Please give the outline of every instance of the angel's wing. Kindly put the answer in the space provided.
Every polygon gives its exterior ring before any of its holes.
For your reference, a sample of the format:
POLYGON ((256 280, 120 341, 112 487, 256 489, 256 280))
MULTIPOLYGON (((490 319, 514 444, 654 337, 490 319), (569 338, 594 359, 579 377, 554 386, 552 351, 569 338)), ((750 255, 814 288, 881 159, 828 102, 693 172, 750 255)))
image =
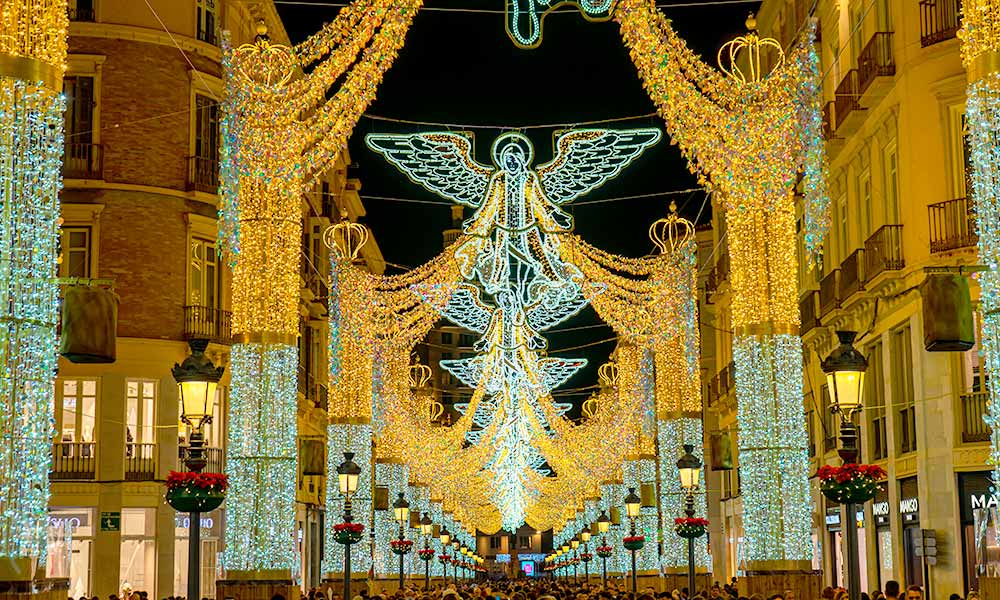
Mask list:
POLYGON ((468 137, 453 133, 441 132, 437 133, 399 134, 371 134, 366 137, 366 144, 374 151, 384 156, 386 160, 405 173, 411 180, 448 199, 467 206, 478 207, 485 196, 491 174, 494 170, 476 162, 472 155, 472 144, 468 137))
POLYGON ((574 130, 560 136, 556 141, 557 153, 553 160, 537 168, 542 186, 549 199, 556 204, 562 204, 573 200, 598 187, 615 176, 642 153, 647 148, 660 140, 661 134, 656 127, 624 130, 592 129, 574 130))

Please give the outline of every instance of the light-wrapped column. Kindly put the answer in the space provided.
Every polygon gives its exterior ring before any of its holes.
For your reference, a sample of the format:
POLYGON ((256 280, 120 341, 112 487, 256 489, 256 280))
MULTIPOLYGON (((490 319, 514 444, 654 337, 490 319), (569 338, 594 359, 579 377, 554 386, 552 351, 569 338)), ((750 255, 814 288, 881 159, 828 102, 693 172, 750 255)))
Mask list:
MULTIPOLYGON (((327 471, 329 475, 326 499, 326 526, 323 565, 323 572, 331 580, 344 572, 344 547, 335 541, 333 524, 343 522, 344 500, 333 483, 337 469, 343 460, 343 452, 355 452, 354 462, 361 467, 357 490, 351 499, 353 522, 365 524, 367 530, 372 507, 371 428, 369 424, 331 423, 327 427, 328 441, 327 471)), ((351 545, 351 572, 355 574, 366 574, 370 567, 371 557, 365 535, 361 542, 351 545)))
POLYGON ((254 44, 223 52, 228 97, 224 113, 225 149, 222 187, 223 222, 234 224, 233 303, 232 389, 228 418, 227 464, 230 483, 224 561, 227 570, 274 578, 289 577, 295 563, 294 510, 297 452, 298 276, 302 225, 300 216, 299 125, 289 111, 281 110, 282 94, 296 63, 289 47, 271 45, 264 34, 254 44))
POLYGON ((32 560, 45 560, 52 432, 52 388, 56 365, 56 331, 57 309, 56 254, 63 145, 63 100, 60 93, 66 54, 66 1, 51 0, 9 0, 0 9, 0 91, 0 292, 3 296, 0 314, 0 438, 0 482, 0 557, 22 565, 27 576, 33 575, 32 560))
MULTIPOLYGON (((1000 0, 964 0, 963 5, 963 26, 958 35, 963 40, 962 53, 968 79, 966 116, 971 168, 969 175, 971 183, 970 195, 974 204, 979 238, 978 245, 980 260, 987 268, 979 277, 982 320, 982 344, 988 374, 1000 372, 1000 157, 996 132, 1000 130, 1000 0)), ((1000 476, 1000 385, 988 385, 990 400, 987 404, 989 413, 985 420, 992 427, 991 452, 995 482, 1000 476)))
MULTIPOLYGON (((673 419, 660 421, 658 433, 660 458, 659 462, 660 496, 660 507, 662 518, 664 542, 661 563, 666 568, 675 570, 688 567, 687 540, 677 535, 674 530, 674 519, 685 516, 686 494, 680 487, 679 471, 675 463, 682 453, 684 444, 690 444, 694 446, 692 454, 699 458, 704 456, 702 422, 700 417, 682 417, 673 419)), ((700 568, 710 567, 710 561, 706 535, 695 539, 695 567, 700 568)), ((707 513, 706 492, 700 487, 694 494, 695 517, 704 517, 707 513)))
POLYGON ((400 492, 407 493, 408 469, 406 464, 397 459, 389 457, 382 457, 377 455, 375 469, 376 485, 388 487, 388 496, 389 508, 385 510, 376 510, 374 514, 375 547, 374 560, 375 572, 377 577, 389 578, 398 575, 398 557, 390 550, 390 541, 398 538, 399 523, 395 519, 392 503, 397 499, 400 492))

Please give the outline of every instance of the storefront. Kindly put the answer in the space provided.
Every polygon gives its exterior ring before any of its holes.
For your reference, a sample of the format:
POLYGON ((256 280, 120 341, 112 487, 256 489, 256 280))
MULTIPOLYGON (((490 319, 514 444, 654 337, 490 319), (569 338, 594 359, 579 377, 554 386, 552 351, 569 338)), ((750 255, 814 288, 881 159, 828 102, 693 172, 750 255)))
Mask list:
POLYGON ((960 508, 960 521, 964 570, 965 590, 979 590, 979 575, 1000 576, 1000 545, 997 538, 998 514, 998 504, 996 495, 991 491, 991 472, 963 473, 958 474, 958 484, 960 508))
POLYGON ((91 562, 94 532, 94 509, 89 507, 50 507, 49 511, 46 578, 69 578, 68 596, 75 598, 83 596, 91 597, 91 562))
MULTIPOLYGON (((200 598, 215 598, 215 582, 219 574, 219 555, 222 549, 223 508, 202 515, 200 519, 201 525, 200 537, 201 541, 200 568, 200 598)), ((187 597, 189 536, 190 518, 187 513, 177 513, 174 518, 175 532, 173 589, 175 597, 187 597)))
POLYGON ((911 477, 899 480, 899 515, 901 523, 903 557, 904 579, 900 584, 924 586, 923 565, 922 559, 919 555, 917 548, 922 545, 922 535, 920 525, 917 478, 911 477))
MULTIPOLYGON (((825 522, 828 533, 829 543, 830 579, 829 584, 835 587, 847 585, 845 555, 846 545, 844 539, 844 532, 842 524, 843 506, 828 506, 825 517, 825 522)), ((858 543, 858 564, 861 589, 868 589, 867 558, 867 545, 865 533, 863 507, 855 513, 855 525, 857 529, 858 543)))
POLYGON ((156 508, 121 508, 120 520, 121 544, 120 548, 119 585, 120 589, 130 589, 136 591, 145 591, 151 599, 156 596, 156 508))
POLYGON ((891 508, 887 489, 878 489, 872 504, 872 513, 874 522, 875 540, 875 555, 877 566, 878 588, 883 589, 887 581, 896 579, 893 567, 893 539, 891 531, 891 508))

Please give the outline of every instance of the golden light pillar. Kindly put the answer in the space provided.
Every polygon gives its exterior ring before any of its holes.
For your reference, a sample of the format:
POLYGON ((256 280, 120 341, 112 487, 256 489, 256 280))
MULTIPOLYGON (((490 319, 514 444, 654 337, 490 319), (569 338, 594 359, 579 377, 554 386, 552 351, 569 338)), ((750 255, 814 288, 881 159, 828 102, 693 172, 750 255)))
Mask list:
MULTIPOLYGON (((58 291, 56 263, 63 146, 63 99, 61 92, 67 52, 67 9, 65 0, 8 0, 0 4, 0 220, 0 364, 0 582, 14 584, 14 590, 32 594, 40 588, 25 583, 43 577, 48 527, 49 476, 53 433, 51 400, 56 364, 56 331, 58 291)), ((69 555, 50 557, 68 563, 69 555)))

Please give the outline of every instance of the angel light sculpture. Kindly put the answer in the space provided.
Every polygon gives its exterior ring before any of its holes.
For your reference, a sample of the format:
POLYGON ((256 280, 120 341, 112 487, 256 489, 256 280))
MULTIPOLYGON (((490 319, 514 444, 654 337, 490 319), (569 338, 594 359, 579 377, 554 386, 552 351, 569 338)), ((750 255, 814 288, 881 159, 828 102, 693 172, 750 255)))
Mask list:
POLYGON ((560 258, 560 236, 573 230, 573 218, 560 208, 610 180, 662 137, 656 128, 624 130, 590 129, 569 131, 556 137, 556 155, 552 161, 533 169, 534 150, 528 138, 519 133, 506 133, 495 140, 491 149, 492 167, 475 162, 471 139, 459 133, 373 134, 365 138, 368 146, 406 174, 414 182, 443 197, 474 209, 474 215, 464 223, 465 240, 454 252, 464 281, 443 304, 441 289, 430 286, 416 289, 426 299, 444 305, 441 314, 453 323, 482 335, 475 344, 476 357, 440 361, 440 366, 477 391, 469 404, 457 406, 477 426, 469 434, 470 443, 487 443, 493 450, 491 460, 483 467, 493 474, 493 499, 502 514, 505 528, 515 530, 523 521, 537 478, 547 475, 546 462, 533 440, 549 433, 549 419, 563 415, 572 405, 553 403, 550 393, 586 363, 586 359, 565 359, 545 356, 546 340, 539 334, 571 317, 588 303, 582 289, 584 276, 578 267, 560 258))

